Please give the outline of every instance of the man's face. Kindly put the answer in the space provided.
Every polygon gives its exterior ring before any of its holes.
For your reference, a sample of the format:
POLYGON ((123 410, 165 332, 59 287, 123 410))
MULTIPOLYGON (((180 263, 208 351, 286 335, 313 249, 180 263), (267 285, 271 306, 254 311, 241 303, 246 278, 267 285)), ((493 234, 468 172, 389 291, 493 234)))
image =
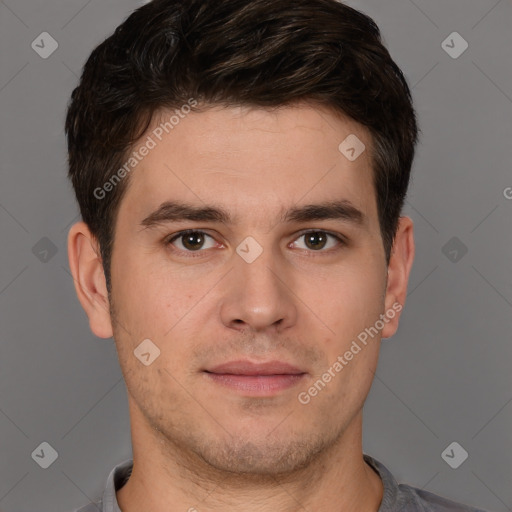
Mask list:
POLYGON ((117 217, 112 262, 112 293, 115 341, 128 390, 133 424, 140 439, 158 436, 166 446, 195 456, 216 468, 238 472, 281 473, 301 467, 315 455, 331 447, 359 416, 377 364, 380 336, 391 337, 397 324, 390 323, 365 345, 356 340, 361 332, 373 326, 386 309, 386 262, 379 228, 371 168, 369 135, 361 125, 310 105, 273 111, 232 107, 189 114, 159 140, 152 132, 156 123, 141 140, 141 145, 149 134, 156 144, 133 171, 117 217), (210 215, 202 220, 180 219, 143 222, 165 202, 185 203, 196 208, 217 208, 229 216, 221 221, 210 215), (324 218, 284 217, 293 209, 344 201, 361 212, 361 223, 352 218, 324 218), (218 365, 236 361, 253 363, 280 362, 295 366, 295 376, 248 376, 243 367, 212 373, 218 365), (367 149, 352 162, 337 148, 348 135, 355 134, 367 149), (146 367, 133 352, 147 338, 161 351, 158 357, 146 367), (355 339, 361 349, 349 360, 344 357, 355 339), (332 370, 340 355, 345 362, 340 370, 332 370), (315 393, 307 391, 323 378, 315 393), (182 230, 194 231, 179 238, 182 230), (331 369, 331 379, 322 376, 331 369))

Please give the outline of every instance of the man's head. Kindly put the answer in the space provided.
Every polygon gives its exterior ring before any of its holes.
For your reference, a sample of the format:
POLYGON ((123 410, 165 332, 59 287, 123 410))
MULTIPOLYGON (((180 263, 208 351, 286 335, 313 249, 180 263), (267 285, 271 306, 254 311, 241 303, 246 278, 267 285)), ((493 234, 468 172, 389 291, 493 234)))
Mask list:
POLYGON ((360 413, 378 360, 379 339, 395 333, 414 253, 411 221, 400 214, 408 184, 417 131, 409 90, 400 71, 382 45, 377 27, 364 15, 333 0, 216 0, 172 1, 156 0, 135 11, 90 57, 70 106, 66 123, 71 176, 84 222, 73 226, 69 239, 70 260, 77 291, 94 333, 105 338, 114 335, 129 394, 132 425, 142 445, 153 435, 168 449, 193 455, 217 470, 256 474, 287 473, 304 466, 348 433, 346 444, 360 436, 360 413), (216 367, 241 360, 253 363, 279 361, 293 366, 296 376, 257 379, 225 377, 248 369, 216 367))
POLYGON ((108 286, 110 282, 110 259, 115 237, 114 225, 119 205, 130 180, 129 176, 120 180, 110 192, 103 187, 127 161, 130 151, 154 117, 164 108, 181 109, 191 98, 206 105, 244 105, 275 107, 306 99, 314 101, 347 115, 369 129, 372 137, 372 174, 385 253, 388 259, 407 188, 417 135, 417 128, 408 87, 402 74, 381 42, 379 30, 372 20, 363 14, 335 0, 231 1, 205 0, 156 0, 138 9, 107 39, 93 51, 84 68, 80 84, 73 93, 66 121, 69 153, 69 171, 83 219, 99 242, 108 286))

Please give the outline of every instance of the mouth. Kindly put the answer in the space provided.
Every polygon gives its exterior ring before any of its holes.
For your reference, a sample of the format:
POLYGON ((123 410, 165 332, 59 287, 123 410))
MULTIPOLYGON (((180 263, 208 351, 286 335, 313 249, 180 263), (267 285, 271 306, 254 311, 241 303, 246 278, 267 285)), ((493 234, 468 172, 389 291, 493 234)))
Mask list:
POLYGON ((255 363, 245 360, 238 360, 216 366, 203 371, 209 380, 217 385, 237 391, 250 396, 270 396, 290 388, 298 384, 308 373, 288 363, 277 361, 271 361, 263 363, 255 363))

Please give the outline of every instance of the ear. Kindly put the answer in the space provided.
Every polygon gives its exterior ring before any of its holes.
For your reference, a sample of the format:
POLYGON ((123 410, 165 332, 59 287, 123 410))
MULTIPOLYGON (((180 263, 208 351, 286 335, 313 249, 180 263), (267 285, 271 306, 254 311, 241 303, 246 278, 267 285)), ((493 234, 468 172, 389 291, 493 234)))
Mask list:
POLYGON ((415 248, 413 232, 413 221, 408 217, 400 217, 399 224, 393 245, 388 268, 388 273, 385 300, 385 312, 391 311, 396 313, 392 319, 390 314, 386 315, 389 319, 382 331, 382 338, 388 338, 394 335, 398 328, 399 320, 406 298, 408 281, 414 258, 415 252, 415 248))
POLYGON ((88 317, 91 331, 100 338, 108 338, 113 336, 107 288, 98 242, 84 222, 78 222, 71 227, 68 236, 68 258, 77 296, 88 317))

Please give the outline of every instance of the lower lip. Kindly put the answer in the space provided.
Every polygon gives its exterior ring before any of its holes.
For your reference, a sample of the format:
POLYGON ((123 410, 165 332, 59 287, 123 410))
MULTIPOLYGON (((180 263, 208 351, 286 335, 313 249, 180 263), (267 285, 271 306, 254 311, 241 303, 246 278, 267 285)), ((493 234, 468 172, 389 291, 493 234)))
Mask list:
POLYGON ((254 396, 266 396, 271 395, 279 391, 283 391, 292 387, 302 380, 305 374, 291 374, 269 375, 260 375, 250 376, 244 375, 222 374, 211 373, 205 372, 207 376, 215 382, 223 386, 254 396))

